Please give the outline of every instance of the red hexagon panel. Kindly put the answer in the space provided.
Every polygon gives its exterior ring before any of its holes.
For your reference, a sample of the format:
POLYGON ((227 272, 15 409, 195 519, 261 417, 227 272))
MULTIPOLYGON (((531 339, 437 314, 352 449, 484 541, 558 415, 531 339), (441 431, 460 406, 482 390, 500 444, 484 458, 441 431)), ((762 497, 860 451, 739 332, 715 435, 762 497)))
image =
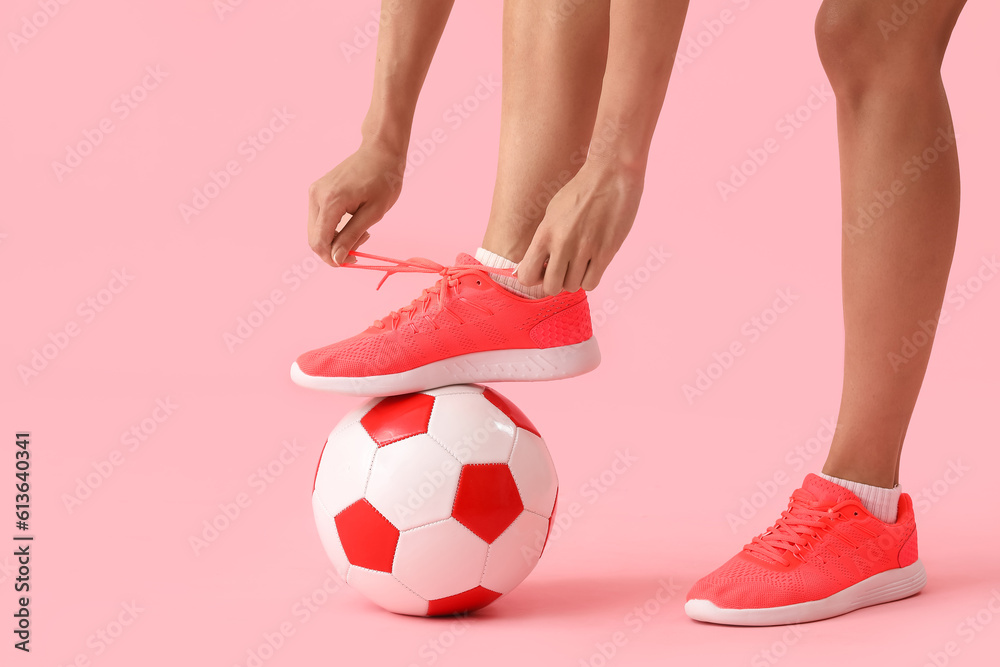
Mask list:
POLYGON ((486 542, 491 543, 512 523, 523 510, 523 504, 516 484, 506 464, 470 464, 462 467, 452 513, 453 517, 486 542))
POLYGON ((444 598, 429 601, 427 616, 439 616, 463 613, 473 611, 485 607, 500 597, 500 593, 499 593, 480 586, 462 593, 444 598))
POLYGON ((349 506, 336 515, 335 520, 338 535, 350 563, 357 566, 384 572, 391 572, 395 553, 400 534, 398 530, 366 500, 362 499, 349 506))
POLYGON ((361 418, 360 423, 379 447, 414 435, 426 433, 435 397, 420 393, 386 397, 361 418))

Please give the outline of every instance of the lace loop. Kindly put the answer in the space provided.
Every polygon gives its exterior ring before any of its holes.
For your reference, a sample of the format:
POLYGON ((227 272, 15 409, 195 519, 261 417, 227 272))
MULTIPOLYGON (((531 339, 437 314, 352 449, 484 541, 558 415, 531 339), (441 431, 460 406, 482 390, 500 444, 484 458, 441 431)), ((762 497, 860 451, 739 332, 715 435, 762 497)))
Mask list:
MULTIPOLYGON (((355 251, 351 251, 349 255, 382 263, 380 264, 345 264, 341 267, 381 271, 385 274, 377 285, 376 290, 391 276, 400 273, 436 273, 442 276, 433 286, 424 289, 420 296, 407 306, 390 312, 388 316, 391 329, 395 330, 401 322, 404 313, 408 315, 407 321, 412 323, 413 313, 419 309, 419 315, 426 315, 431 299, 436 296, 439 311, 448 313, 457 320, 461 321, 458 315, 447 308, 444 302, 445 293, 458 285, 460 276, 470 273, 478 272, 513 277, 517 269, 502 269, 478 264, 460 264, 445 266, 427 258, 415 257, 403 260, 355 251)), ((375 320, 374 326, 381 328, 385 326, 383 320, 375 320)), ((431 323, 437 328, 436 321, 431 323)))
POLYGON ((817 540, 829 530, 839 535, 844 541, 853 546, 852 541, 840 534, 833 526, 833 522, 842 515, 838 512, 834 512, 828 506, 822 505, 810 494, 799 489, 794 492, 788 509, 782 512, 781 516, 773 526, 744 546, 745 550, 759 557, 781 563, 787 562, 787 556, 803 560, 801 553, 804 549, 812 549, 817 540))
POLYGON ((415 257, 403 260, 355 251, 350 251, 350 256, 384 262, 384 264, 342 264, 343 268, 351 268, 384 271, 385 273, 376 288, 377 291, 389 277, 398 273, 438 273, 445 277, 454 276, 471 271, 481 271, 498 275, 513 277, 516 269, 502 269, 479 264, 468 264, 445 266, 427 258, 415 257))

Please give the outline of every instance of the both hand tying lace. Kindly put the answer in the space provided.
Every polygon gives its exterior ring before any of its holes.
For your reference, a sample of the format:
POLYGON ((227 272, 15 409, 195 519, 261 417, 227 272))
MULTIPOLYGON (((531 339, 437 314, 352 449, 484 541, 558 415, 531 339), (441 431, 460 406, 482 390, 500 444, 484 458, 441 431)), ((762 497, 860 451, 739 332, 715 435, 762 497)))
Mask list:
MULTIPOLYGON (((399 273, 437 273, 443 277, 432 286, 427 288, 407 306, 391 312, 388 317, 391 329, 395 330, 406 315, 406 320, 413 329, 412 319, 417 314, 425 314, 435 297, 439 312, 446 312, 458 322, 463 323, 463 319, 446 306, 444 300, 445 294, 457 286, 461 276, 471 273, 481 273, 509 276, 514 276, 514 269, 503 269, 477 264, 466 264, 446 266, 425 258, 417 257, 402 260, 353 251, 348 255, 385 263, 381 264, 343 264, 344 267, 383 271, 385 274, 375 288, 379 289, 390 276, 399 273)), ((465 300, 466 304, 489 315, 493 313, 481 305, 465 300)), ((386 327, 384 319, 375 321, 373 326, 380 328, 386 327)), ((439 328, 434 319, 429 320, 435 329, 439 328)))
MULTIPOLYGON (((833 524, 845 516, 840 512, 820 503, 808 492, 798 489, 793 493, 789 508, 785 510, 773 526, 744 546, 745 550, 764 560, 787 565, 789 556, 804 562, 803 551, 813 549, 816 542, 827 534, 835 535, 841 542, 852 550, 859 546, 833 524)), ((858 522, 854 527, 874 537, 878 534, 858 522)), ((836 553, 829 541, 826 545, 831 552, 836 553)))

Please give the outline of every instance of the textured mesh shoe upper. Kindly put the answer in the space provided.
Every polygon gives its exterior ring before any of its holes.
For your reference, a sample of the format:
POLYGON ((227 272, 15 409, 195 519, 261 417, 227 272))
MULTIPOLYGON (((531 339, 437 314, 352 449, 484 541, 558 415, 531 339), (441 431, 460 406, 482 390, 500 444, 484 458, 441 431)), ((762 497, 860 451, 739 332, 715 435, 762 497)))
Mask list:
POLYGON ((482 265, 469 255, 459 254, 455 265, 467 267, 444 276, 410 305, 383 318, 357 336, 302 354, 297 360, 298 366, 307 375, 329 377, 365 377, 403 372, 425 364, 468 353, 505 349, 547 348, 575 344, 588 340, 593 335, 589 308, 584 290, 540 299, 527 299, 511 293, 494 282, 488 272, 473 268, 482 265))
POLYGON ((697 582, 690 591, 687 599, 709 600, 719 608, 744 609, 776 607, 822 599, 880 572, 909 565, 916 561, 916 531, 912 503, 908 494, 901 494, 897 523, 886 524, 871 516, 851 491, 810 473, 801 488, 794 493, 789 508, 778 522, 722 566, 697 582), (783 538, 795 534, 796 529, 804 531, 797 539, 801 544, 783 538), (753 545, 762 540, 766 545, 753 545))

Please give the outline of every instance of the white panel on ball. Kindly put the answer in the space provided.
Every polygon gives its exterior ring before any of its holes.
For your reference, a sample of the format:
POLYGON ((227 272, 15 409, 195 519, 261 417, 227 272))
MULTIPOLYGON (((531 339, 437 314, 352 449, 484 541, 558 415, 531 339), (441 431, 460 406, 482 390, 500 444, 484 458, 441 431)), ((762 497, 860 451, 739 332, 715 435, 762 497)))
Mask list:
POLYGON ((331 433, 331 436, 341 430, 352 424, 356 424, 376 405, 384 399, 380 397, 369 400, 348 412, 337 424, 331 433))
POLYGON ((488 551, 488 545, 456 520, 451 518, 447 520, 401 532, 397 547, 392 573, 408 587, 426 599, 436 599, 456 595, 479 585, 488 551))
POLYGON ((527 577, 539 560, 548 529, 548 520, 531 512, 522 512, 514 522, 490 545, 482 581, 484 587, 502 594, 508 593, 527 577))
POLYGON ((364 496, 365 485, 377 447, 363 427, 356 423, 346 427, 328 440, 319 465, 316 481, 316 489, 329 513, 333 516, 364 496))
POLYGON ((365 495, 369 502, 396 527, 403 530, 448 518, 451 514, 461 470, 460 463, 429 436, 421 434, 391 443, 378 449, 375 457, 365 495))
POLYGON ((541 438, 533 433, 524 429, 518 428, 513 451, 508 465, 519 490, 525 508, 547 518, 551 515, 555 501, 558 483, 555 467, 547 448, 541 438))
POLYGON ((461 394, 476 394, 483 395, 484 387, 479 385, 461 384, 459 385, 450 385, 431 389, 423 391, 422 393, 435 397, 439 396, 461 394))
POLYGON ((340 577, 346 580, 349 563, 347 556, 340 541, 335 521, 324 506, 318 493, 314 492, 312 499, 315 520, 320 537, 325 550, 340 577))
POLYGON ((463 463, 502 463, 508 460, 514 443, 515 425, 503 412, 481 395, 457 394, 436 397, 428 426, 428 434, 432 436, 463 463))
POLYGON ((380 606, 390 611, 402 614, 417 615, 426 615, 428 608, 428 602, 406 587, 390 573, 380 572, 352 565, 348 572, 347 583, 380 606))

